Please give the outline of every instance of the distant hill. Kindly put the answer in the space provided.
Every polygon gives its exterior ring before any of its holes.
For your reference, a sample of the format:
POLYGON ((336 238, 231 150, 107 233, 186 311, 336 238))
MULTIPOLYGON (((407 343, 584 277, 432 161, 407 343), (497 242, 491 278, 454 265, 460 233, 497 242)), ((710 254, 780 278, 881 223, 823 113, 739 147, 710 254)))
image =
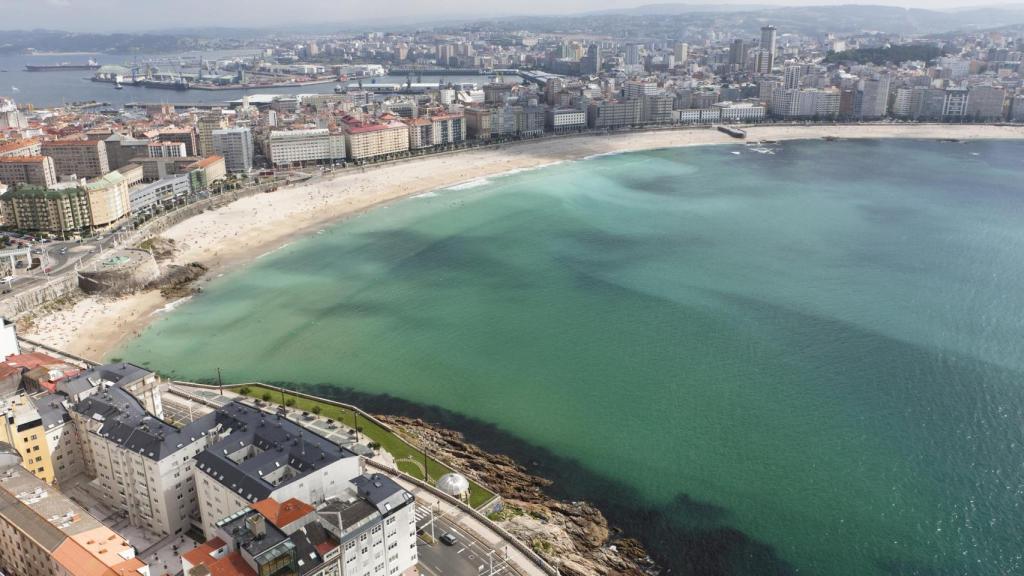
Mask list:
POLYGON ((727 5, 663 3, 616 10, 585 13, 590 16, 611 15, 650 16, 654 15, 675 16, 719 14, 739 18, 770 21, 780 29, 811 34, 826 31, 840 32, 870 30, 906 34, 934 33, 955 30, 985 29, 1024 23, 1024 4, 1013 4, 963 8, 945 11, 873 5, 849 5, 789 7, 760 5, 727 5))

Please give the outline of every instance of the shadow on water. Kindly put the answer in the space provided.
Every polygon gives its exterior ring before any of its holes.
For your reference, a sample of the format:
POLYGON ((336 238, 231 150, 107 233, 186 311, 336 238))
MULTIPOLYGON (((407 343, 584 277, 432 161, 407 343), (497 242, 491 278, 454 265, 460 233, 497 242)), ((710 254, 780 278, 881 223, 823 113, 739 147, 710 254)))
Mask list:
POLYGON ((624 535, 637 537, 646 547, 654 560, 673 574, 709 576, 779 576, 796 574, 795 569, 775 554, 772 547, 729 525, 730 515, 727 509, 690 498, 687 494, 679 493, 667 504, 654 507, 638 501, 629 487, 592 472, 573 460, 558 456, 545 449, 522 440, 490 424, 437 407, 416 404, 388 395, 371 394, 331 384, 302 384, 274 382, 272 386, 281 386, 357 405, 370 412, 413 417, 461 432, 487 452, 506 454, 525 466, 531 473, 550 479, 554 483, 545 490, 552 497, 565 500, 587 500, 603 511, 612 526, 622 530, 624 535))

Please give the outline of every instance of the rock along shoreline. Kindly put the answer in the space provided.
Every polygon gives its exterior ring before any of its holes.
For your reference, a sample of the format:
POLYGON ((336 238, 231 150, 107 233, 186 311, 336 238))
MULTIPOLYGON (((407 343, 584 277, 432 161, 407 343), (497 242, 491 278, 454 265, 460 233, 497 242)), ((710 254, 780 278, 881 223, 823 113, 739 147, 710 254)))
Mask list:
POLYGON ((489 516, 564 574, 572 576, 616 575, 655 575, 662 571, 637 540, 620 534, 611 526, 600 510, 586 502, 568 502, 552 498, 543 489, 552 484, 550 480, 531 474, 521 465, 506 455, 488 453, 466 440, 462 433, 435 425, 418 418, 399 416, 374 415, 381 421, 436 458, 474 478, 499 494, 503 501, 503 508, 489 516))

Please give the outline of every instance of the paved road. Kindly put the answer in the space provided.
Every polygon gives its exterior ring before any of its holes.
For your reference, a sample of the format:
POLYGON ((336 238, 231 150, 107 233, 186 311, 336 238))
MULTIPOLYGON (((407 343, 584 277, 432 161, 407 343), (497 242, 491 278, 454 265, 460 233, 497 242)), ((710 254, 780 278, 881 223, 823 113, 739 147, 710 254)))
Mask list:
POLYGON ((117 240, 117 233, 128 228, 129 222, 124 222, 96 237, 88 239, 80 243, 76 241, 64 241, 37 243, 32 246, 33 257, 40 260, 41 266, 30 271, 20 270, 11 283, 12 294, 4 295, 7 297, 45 284, 51 277, 59 275, 73 269, 76 264, 87 262, 98 254, 114 247, 117 240))
MULTIPOLYGON (((504 551, 494 551, 483 543, 471 536, 448 519, 435 516, 434 535, 438 539, 442 534, 449 533, 456 537, 457 541, 452 547, 438 541, 431 545, 422 540, 418 541, 419 564, 422 572, 429 576, 514 576, 515 572, 504 563, 504 551)), ((427 507, 417 504, 417 528, 430 535, 430 513, 427 507)))

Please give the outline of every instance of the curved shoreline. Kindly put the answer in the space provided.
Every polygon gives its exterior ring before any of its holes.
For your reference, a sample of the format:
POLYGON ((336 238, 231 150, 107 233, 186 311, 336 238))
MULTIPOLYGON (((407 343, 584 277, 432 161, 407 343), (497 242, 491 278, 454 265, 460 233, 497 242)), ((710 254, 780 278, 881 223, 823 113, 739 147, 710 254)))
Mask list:
MULTIPOLYGON (((518 142, 348 170, 338 175, 270 193, 243 198, 221 208, 197 215, 172 227, 160 235, 175 241, 181 249, 168 264, 199 262, 208 267, 207 281, 303 236, 362 213, 384 203, 437 190, 441 190, 564 161, 578 161, 599 156, 675 147, 742 143, 716 130, 702 128, 585 135, 518 142)), ((104 359, 127 338, 139 334, 167 303, 155 290, 118 299, 84 297, 72 306, 37 318, 25 336, 87 358, 104 359)), ((754 126, 747 128, 749 141, 765 140, 782 141, 831 138, 854 139, 1007 140, 1024 138, 1024 126, 900 124, 873 124, 863 125, 754 126)))

